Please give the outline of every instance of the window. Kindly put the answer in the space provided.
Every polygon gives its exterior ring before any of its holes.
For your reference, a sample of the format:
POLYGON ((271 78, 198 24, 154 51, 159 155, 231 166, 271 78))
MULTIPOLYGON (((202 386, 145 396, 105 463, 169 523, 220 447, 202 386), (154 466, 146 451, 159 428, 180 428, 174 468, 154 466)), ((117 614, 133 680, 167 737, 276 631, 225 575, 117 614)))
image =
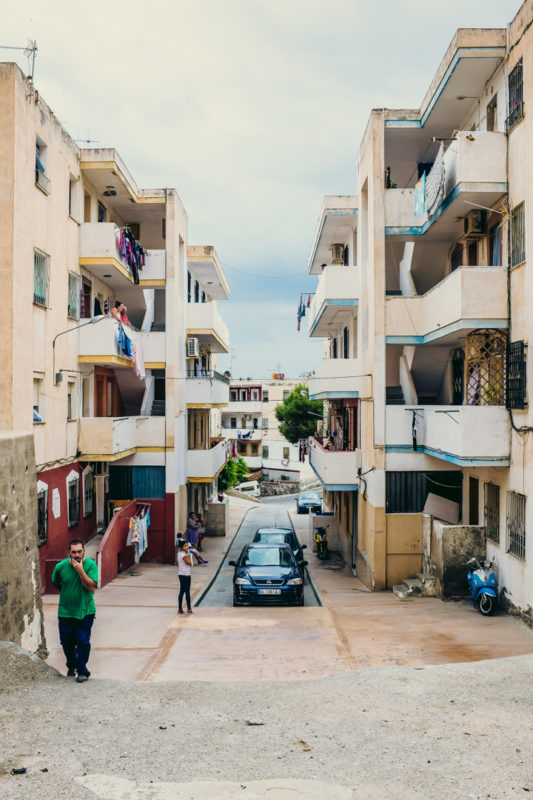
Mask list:
POLYGON ((258 422, 258 418, 253 418, 253 426, 251 426, 255 429, 257 429, 259 426, 258 422))
POLYGON ((451 270, 453 271, 463 265, 463 245, 459 243, 455 245, 455 246, 452 252, 451 259, 451 270))
POLYGON ((43 401, 41 395, 42 377, 33 377, 33 423, 42 423, 44 420, 44 414, 43 401))
POLYGON ((259 390, 257 389, 252 389, 251 396, 252 401, 257 402, 259 399, 259 390))
POLYGON ((237 391, 235 390, 230 390, 230 401, 233 402, 237 402, 238 397, 237 395, 237 391))
POLYGON ((195 280, 194 287, 194 302, 198 304, 200 297, 200 289, 199 282, 195 280))
POLYGON ((334 338, 331 343, 331 354, 332 358, 336 359, 338 356, 338 347, 337 338, 334 338))
POLYGON ((347 245, 344 247, 343 260, 343 265, 349 265, 349 248, 347 245))
POLYGON ((84 193, 84 222, 91 222, 91 197, 88 193, 84 193))
POLYGON ((41 546, 47 542, 48 526, 48 485, 38 480, 37 487, 37 522, 38 546, 41 546))
POLYGON ((247 400, 247 394, 246 390, 241 390, 241 402, 246 402, 247 400))
POLYGON ((72 471, 67 478, 67 490, 68 512, 68 527, 72 527, 78 524, 80 519, 80 488, 79 473, 72 471))
POLYGON ((526 399, 526 363, 525 348, 526 346, 524 341, 516 341, 508 344, 507 349, 506 393, 506 407, 509 409, 523 409, 527 406, 526 399))
POLYGON ((75 382, 68 380, 67 405, 67 420, 73 420, 77 418, 76 408, 75 393, 75 382))
POLYGON ((487 105, 487 131, 497 131, 498 127, 497 110, 497 95, 495 95, 487 105))
POLYGON ((206 295, 205 291, 202 291, 201 296, 201 302, 204 303, 206 302, 206 295))
POLYGON ((348 327, 344 327, 343 332, 343 359, 349 359, 349 331, 348 327))
POLYGON ((82 417, 90 416, 91 387, 89 378, 83 377, 82 380, 82 417))
POLYGON ((268 429, 268 418, 262 418, 262 429, 264 430, 268 429))
POLYGON ((47 308, 48 302, 49 265, 50 261, 50 256, 40 250, 36 249, 34 251, 34 296, 33 300, 34 304, 47 308))
POLYGON ((263 446, 262 449, 262 458, 264 459, 268 459, 269 457, 269 450, 268 446, 263 446))
POLYGON ((191 303, 192 297, 191 289, 192 287, 192 277, 190 272, 188 270, 187 277, 187 302, 191 303))
POLYGON ((90 465, 85 468, 82 474, 83 480, 84 503, 83 512, 85 518, 91 515, 94 510, 94 480, 93 469, 90 465))
POLYGON ((269 397, 268 390, 263 390, 263 402, 265 402, 265 403, 269 401, 269 397))
POLYGON ((233 417, 231 417, 230 420, 230 427, 234 429, 237 427, 237 418, 233 417))
POLYGON ((283 459, 285 460, 289 460, 290 456, 290 448, 288 447, 283 447, 283 459))
POLYGON ((524 116, 523 97, 523 68, 521 59, 509 75, 508 84, 508 115, 506 121, 506 131, 508 131, 524 116))
POLYGON ((525 560, 525 512, 526 496, 508 490, 507 495, 507 511, 506 516, 507 538, 507 552, 522 560, 525 560))
POLYGON ((81 279, 79 275, 69 271, 68 280, 68 302, 67 315, 70 319, 79 320, 80 318, 80 295, 81 279))
POLYGON ((252 443, 251 447, 252 455, 253 455, 257 456, 259 453, 259 445, 256 443, 252 443))
POLYGON ((290 393, 289 390, 283 390, 283 394, 282 398, 283 400, 287 399, 290 393))
POLYGON ((35 183, 47 196, 50 192, 50 181, 46 174, 47 152, 47 146, 40 137, 36 137, 36 144, 35 169, 35 183))
POLYGON ((105 205, 100 201, 98 201, 98 223, 102 223, 107 221, 107 209, 105 205))
POLYGON ((525 225, 524 202, 513 208, 511 219, 511 266, 515 266, 525 261, 525 225))
POLYGON ((500 266, 502 262, 501 259, 501 223, 493 224, 489 229, 489 239, 488 243, 489 247, 488 257, 489 257, 489 266, 500 266))
POLYGON ((81 279, 80 304, 80 317, 83 319, 91 318, 91 296, 92 284, 90 280, 83 275, 81 279))
POLYGON ((499 509, 500 487, 491 483, 484 483, 484 519, 486 530, 486 537, 495 542, 499 542, 499 509))

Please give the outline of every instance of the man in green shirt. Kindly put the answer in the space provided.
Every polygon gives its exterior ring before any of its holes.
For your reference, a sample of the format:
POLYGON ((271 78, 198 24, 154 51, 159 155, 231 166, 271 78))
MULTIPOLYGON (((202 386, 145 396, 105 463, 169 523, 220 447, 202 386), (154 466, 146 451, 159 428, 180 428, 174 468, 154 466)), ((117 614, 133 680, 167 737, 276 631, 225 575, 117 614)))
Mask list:
POLYGON ((60 640, 65 654, 68 678, 76 676, 77 683, 87 681, 90 675, 87 667, 90 651, 90 636, 95 614, 94 592, 97 588, 98 574, 97 565, 92 559, 85 557, 85 549, 81 540, 72 540, 69 546, 69 557, 58 563, 54 569, 52 576, 52 584, 60 590, 58 617, 60 640))

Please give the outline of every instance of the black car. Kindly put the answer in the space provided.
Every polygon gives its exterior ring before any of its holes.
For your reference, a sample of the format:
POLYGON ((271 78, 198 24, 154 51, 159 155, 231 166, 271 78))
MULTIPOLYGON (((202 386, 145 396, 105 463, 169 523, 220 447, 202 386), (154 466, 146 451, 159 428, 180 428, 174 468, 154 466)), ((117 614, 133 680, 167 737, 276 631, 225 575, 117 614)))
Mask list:
POLYGON ((307 548, 307 544, 300 544, 293 529, 276 527, 263 527, 256 530, 253 542, 270 543, 287 543, 291 549, 296 560, 300 565, 303 560, 303 550, 307 548))
POLYGON ((233 606, 250 603, 285 603, 304 606, 303 580, 298 564, 288 544, 282 543, 263 544, 259 543, 250 543, 244 547, 237 562, 230 560, 229 565, 234 567, 233 588, 233 606))

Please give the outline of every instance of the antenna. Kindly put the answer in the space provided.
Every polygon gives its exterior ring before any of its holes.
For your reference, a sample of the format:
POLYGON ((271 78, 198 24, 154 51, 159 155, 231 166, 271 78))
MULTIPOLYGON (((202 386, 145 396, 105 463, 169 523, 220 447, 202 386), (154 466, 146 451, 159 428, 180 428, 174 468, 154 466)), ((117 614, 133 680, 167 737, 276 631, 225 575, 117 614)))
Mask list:
POLYGON ((28 80, 30 84, 30 90, 28 99, 32 98, 35 92, 34 85, 35 61, 38 48, 36 40, 28 39, 28 43, 25 47, 0 45, 0 49, 13 50, 21 51, 28 57, 28 67, 29 71, 28 80))
POLYGON ((88 139, 78 138, 73 140, 76 141, 74 142, 87 145, 92 144, 98 144, 100 140, 88 139))

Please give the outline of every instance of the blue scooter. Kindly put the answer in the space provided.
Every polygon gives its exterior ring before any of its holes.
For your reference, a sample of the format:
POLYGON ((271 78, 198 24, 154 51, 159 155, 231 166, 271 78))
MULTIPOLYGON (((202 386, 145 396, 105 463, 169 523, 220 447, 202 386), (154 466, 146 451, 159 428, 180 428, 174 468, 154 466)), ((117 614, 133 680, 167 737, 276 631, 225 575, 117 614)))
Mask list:
POLYGON ((480 563, 476 558, 472 558, 466 564, 468 571, 467 579, 473 601, 482 615, 487 616, 491 615, 495 609, 497 604, 498 588, 498 582, 493 567, 493 561, 484 561, 480 563))

